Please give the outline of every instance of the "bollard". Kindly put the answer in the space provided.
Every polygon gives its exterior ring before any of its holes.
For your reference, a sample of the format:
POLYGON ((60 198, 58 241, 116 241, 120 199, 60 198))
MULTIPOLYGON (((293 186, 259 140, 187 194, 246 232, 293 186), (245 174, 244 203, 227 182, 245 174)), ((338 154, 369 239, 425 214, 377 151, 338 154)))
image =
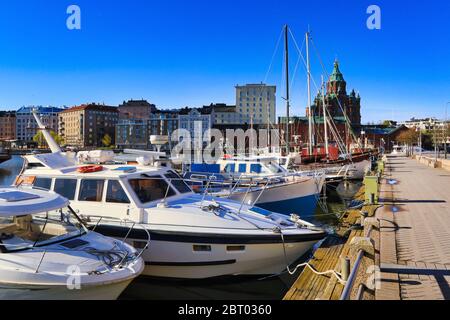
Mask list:
POLYGON ((376 204, 378 203, 378 176, 367 176, 364 178, 365 192, 365 203, 376 204))
POLYGON ((350 259, 347 257, 342 257, 341 260, 341 276, 342 280, 347 281, 349 277, 350 273, 350 259))

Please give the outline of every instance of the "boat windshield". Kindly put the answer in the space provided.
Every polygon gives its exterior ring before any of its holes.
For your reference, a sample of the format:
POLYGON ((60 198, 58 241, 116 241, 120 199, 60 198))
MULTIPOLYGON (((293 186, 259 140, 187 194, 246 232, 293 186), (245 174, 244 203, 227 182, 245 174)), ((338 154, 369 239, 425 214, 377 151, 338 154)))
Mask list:
POLYGON ((164 180, 162 176, 157 175, 153 176, 146 176, 145 178, 135 179, 130 179, 129 183, 135 193, 139 199, 141 203, 146 204, 155 201, 162 200, 169 197, 176 195, 176 193, 172 187, 164 180))
POLYGON ((279 165, 275 163, 271 162, 270 162, 266 164, 266 168, 270 171, 270 173, 276 174, 285 172, 284 171, 283 168, 279 165))
POLYGON ((85 234, 87 230, 79 218, 70 207, 65 207, 57 210, 31 215, 12 217, 0 217, 0 252, 4 253, 8 252, 21 251, 38 247, 42 247, 64 241, 85 234))

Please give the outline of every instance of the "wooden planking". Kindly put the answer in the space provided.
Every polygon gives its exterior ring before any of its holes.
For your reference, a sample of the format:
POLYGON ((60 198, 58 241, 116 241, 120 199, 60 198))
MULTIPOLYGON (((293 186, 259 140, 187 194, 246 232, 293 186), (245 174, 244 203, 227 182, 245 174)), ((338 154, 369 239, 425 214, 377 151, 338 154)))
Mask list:
MULTIPOLYGON (((341 217, 341 226, 336 235, 329 236, 316 251, 310 263, 317 271, 322 272, 330 270, 334 270, 340 272, 340 265, 341 257, 345 257, 349 254, 350 248, 349 244, 352 238, 356 236, 363 236, 364 230, 352 230, 347 240, 343 236, 350 226, 354 225, 361 218, 359 210, 349 210, 341 217)), ((333 275, 318 275, 312 272, 309 268, 305 268, 285 296, 283 300, 315 300, 319 299, 324 300, 338 300, 343 291, 343 287, 333 275)), ((362 187, 356 195, 355 199, 364 199, 364 187, 362 187)), ((363 210, 369 211, 369 214, 373 214, 374 208, 366 206, 363 210)))

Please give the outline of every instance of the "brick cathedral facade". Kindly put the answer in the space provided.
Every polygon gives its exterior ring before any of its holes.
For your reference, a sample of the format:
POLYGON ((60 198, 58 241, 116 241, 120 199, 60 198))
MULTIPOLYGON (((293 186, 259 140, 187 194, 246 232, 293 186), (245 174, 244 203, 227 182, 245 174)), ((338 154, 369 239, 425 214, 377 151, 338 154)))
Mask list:
MULTIPOLYGON (((356 94, 355 90, 352 90, 350 94, 347 94, 347 84, 340 70, 338 60, 334 64, 334 69, 327 83, 327 88, 325 96, 325 105, 330 115, 334 118, 344 116, 343 111, 344 111, 353 127, 357 127, 361 125, 361 98, 359 94, 356 94)), ((323 117, 323 98, 321 94, 318 94, 311 109, 315 117, 323 117)))

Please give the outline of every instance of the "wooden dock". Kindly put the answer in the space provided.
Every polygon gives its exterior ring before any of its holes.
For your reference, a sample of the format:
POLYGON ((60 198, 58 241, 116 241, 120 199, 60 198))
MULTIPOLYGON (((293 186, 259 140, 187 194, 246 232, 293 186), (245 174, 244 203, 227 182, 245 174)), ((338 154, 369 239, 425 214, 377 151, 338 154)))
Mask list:
MULTIPOLYGON (((348 210, 341 219, 341 224, 335 235, 330 235, 315 252, 313 257, 310 261, 310 265, 317 271, 322 272, 333 270, 337 272, 341 272, 341 258, 349 257, 353 264, 354 260, 350 255, 350 242, 355 237, 364 237, 364 229, 352 229, 351 227, 360 223, 361 216, 360 212, 365 211, 369 213, 369 216, 373 216, 378 206, 366 206, 361 210, 348 210)), ((343 291, 344 287, 334 275, 318 275, 308 268, 304 268, 299 277, 285 296, 283 300, 339 300, 343 291)), ((373 264, 374 257, 364 257, 361 264, 373 264)), ((362 187, 356 195, 356 199, 364 200, 364 187, 362 187)), ((369 293, 365 293, 363 298, 370 299, 374 299, 374 295, 369 293)), ((356 294, 357 288, 351 293, 356 294)), ((360 276, 364 277, 364 273, 360 276)))
MULTIPOLYGON (((372 254, 365 254, 358 269, 349 298, 385 300, 450 300, 450 174, 447 168, 431 166, 420 159, 416 160, 404 157, 389 157, 386 162, 384 174, 380 177, 379 206, 369 206, 362 209, 372 214, 377 225, 376 229, 370 227, 370 237, 372 254)), ((350 211, 342 220, 342 226, 335 236, 330 236, 315 253, 310 263, 319 272, 333 270, 340 272, 341 258, 347 256, 351 257, 351 266, 355 264, 354 252, 351 242, 354 237, 363 237, 367 240, 368 233, 362 230, 352 230, 347 238, 342 236, 346 230, 360 218, 360 211, 350 211)), ((336 300, 341 298, 344 287, 334 276, 317 275, 306 267, 284 298, 286 300, 336 300)), ((363 197, 361 189, 358 198, 363 197)))

